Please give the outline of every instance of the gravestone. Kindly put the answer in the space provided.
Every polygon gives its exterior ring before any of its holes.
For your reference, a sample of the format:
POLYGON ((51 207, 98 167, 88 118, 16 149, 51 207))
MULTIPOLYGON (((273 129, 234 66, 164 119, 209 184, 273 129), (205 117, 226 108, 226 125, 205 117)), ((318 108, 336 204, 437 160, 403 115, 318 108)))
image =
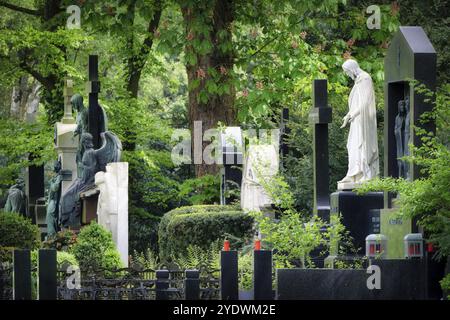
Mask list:
POLYGON ((87 90, 89 97, 88 120, 88 127, 91 134, 93 138, 94 149, 99 149, 101 142, 100 133, 106 131, 106 117, 103 110, 98 102, 98 94, 100 91, 100 82, 98 76, 98 55, 89 55, 88 70, 89 81, 87 83, 87 90))
POLYGON ((220 202, 223 205, 231 203, 236 199, 228 193, 233 190, 239 189, 242 181, 243 146, 242 132, 240 127, 227 127, 224 132, 220 136, 220 144, 222 156, 220 202))
MULTIPOLYGON (((409 99, 409 112, 404 115, 409 117, 409 131, 410 142, 415 146, 421 146, 420 137, 415 134, 415 126, 420 127, 430 132, 435 132, 435 125, 431 120, 424 123, 419 122, 422 114, 432 110, 433 100, 420 93, 409 84, 409 80, 416 80, 419 84, 423 84, 430 90, 434 92, 436 87, 436 53, 430 41, 421 27, 413 26, 402 26, 394 36, 388 49, 384 63, 385 77, 384 148, 384 175, 392 177, 399 177, 399 168, 397 156, 397 141, 395 137, 396 119, 399 114, 399 102, 407 103, 409 99)), ((418 168, 409 164, 408 172, 411 180, 417 179, 420 175, 418 168)))
POLYGON ((312 93, 313 108, 308 118, 313 126, 313 162, 314 172, 313 176, 314 182, 314 213, 325 221, 329 221, 330 207, 329 178, 329 166, 328 143, 328 125, 332 120, 332 109, 328 106, 327 91, 327 79, 317 79, 313 80, 312 93))
MULTIPOLYGON (((407 143, 417 146, 421 146, 421 138, 415 134, 415 127, 419 127, 429 132, 435 132, 435 124, 431 121, 420 121, 422 115, 432 110, 435 97, 427 97, 410 84, 410 80, 414 80, 434 92, 436 87, 436 53, 430 41, 422 28, 417 26, 402 26, 394 36, 388 49, 384 63, 385 77, 384 143, 384 177, 403 177, 413 181, 421 176, 418 166, 397 159, 400 154, 407 155, 411 154, 407 143)), ((398 247, 397 241, 408 233, 417 233, 418 229, 415 221, 402 221, 402 226, 389 224, 394 213, 393 202, 394 195, 390 193, 384 193, 384 208, 381 212, 381 234, 395 234, 394 238, 388 238, 388 246, 398 247)), ((400 249, 395 249, 395 256, 399 255, 400 249)))
POLYGON ((96 210, 98 223, 104 227, 112 233, 112 237, 118 251, 119 251, 122 262, 125 266, 128 266, 128 162, 115 162, 107 164, 105 172, 101 171, 96 173, 95 178, 95 183, 99 191, 98 198, 98 202, 96 210))

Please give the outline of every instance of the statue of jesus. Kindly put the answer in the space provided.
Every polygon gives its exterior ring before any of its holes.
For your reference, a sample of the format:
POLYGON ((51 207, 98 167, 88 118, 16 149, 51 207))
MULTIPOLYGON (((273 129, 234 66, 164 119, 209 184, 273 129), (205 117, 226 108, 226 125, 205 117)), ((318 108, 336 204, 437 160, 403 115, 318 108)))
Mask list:
POLYGON ((342 66, 345 73, 354 80, 354 85, 351 91, 348 102, 349 107, 349 111, 343 120, 342 129, 350 122, 350 128, 347 142, 348 158, 348 170, 346 175, 338 184, 338 190, 352 189, 363 181, 367 181, 379 175, 379 161, 377 135, 377 125, 376 114, 375 95, 371 76, 366 72, 359 68, 358 62, 349 58, 342 66))

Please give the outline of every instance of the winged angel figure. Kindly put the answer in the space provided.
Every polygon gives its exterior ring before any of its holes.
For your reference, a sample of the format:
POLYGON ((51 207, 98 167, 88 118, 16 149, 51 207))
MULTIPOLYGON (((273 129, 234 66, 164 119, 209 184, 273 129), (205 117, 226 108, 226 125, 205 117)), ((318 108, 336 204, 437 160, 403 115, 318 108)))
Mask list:
POLYGON ((81 173, 79 177, 73 181, 73 182, 62 196, 60 204, 60 225, 65 228, 79 226, 81 221, 80 216, 81 211, 80 202, 80 193, 94 186, 95 178, 95 174, 100 171, 105 171, 106 165, 112 162, 119 162, 121 157, 122 145, 118 137, 109 131, 101 133, 102 146, 98 149, 94 151, 93 144, 93 136, 89 133, 83 133, 80 139, 80 142, 84 148, 84 152, 81 163, 81 173))

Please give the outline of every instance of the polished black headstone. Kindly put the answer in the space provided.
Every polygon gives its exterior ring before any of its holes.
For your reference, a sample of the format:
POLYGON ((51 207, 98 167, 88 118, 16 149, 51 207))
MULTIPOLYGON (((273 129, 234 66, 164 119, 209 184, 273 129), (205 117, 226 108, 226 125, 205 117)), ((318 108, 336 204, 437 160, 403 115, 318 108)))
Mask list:
POLYGON ((168 290, 169 286, 169 278, 170 274, 168 270, 156 270, 156 280, 155 287, 156 291, 155 296, 156 300, 168 300, 169 298, 168 290))
POLYGON ((40 249, 38 252, 38 300, 57 300, 57 264, 56 249, 40 249))
POLYGON ((23 250, 14 250, 13 253, 13 300, 32 300, 32 292, 31 269, 31 261, 30 250, 25 249, 23 250))
POLYGON ((198 270, 186 270, 185 273, 184 289, 185 293, 185 299, 188 300, 196 300, 200 299, 200 275, 198 270))
POLYGON ((239 300, 238 279, 238 256, 237 251, 221 251, 221 273, 220 278, 221 300, 239 300))
POLYGON ((330 205, 329 180, 329 166, 328 143, 328 125, 332 120, 332 109, 328 106, 327 91, 327 80, 323 79, 317 79, 313 81, 313 88, 312 93, 313 107, 309 117, 310 122, 313 126, 313 164, 314 168, 313 172, 314 186, 314 213, 326 221, 329 221, 330 205))
POLYGON ((269 300, 273 299, 272 286, 272 250, 255 250, 254 253, 253 278, 254 298, 256 300, 269 300))
POLYGON ((97 149, 99 148, 101 139, 100 134, 102 131, 102 127, 104 124, 103 112, 98 103, 98 94, 100 91, 100 84, 98 76, 98 55, 89 55, 88 72, 89 77, 88 86, 89 101, 88 122, 88 128, 93 137, 94 148, 97 149))
POLYGON ((373 222, 372 218, 374 214, 370 211, 373 209, 380 209, 384 207, 383 192, 370 192, 364 195, 358 195, 351 191, 339 191, 331 194, 331 214, 340 214, 342 219, 342 223, 350 234, 354 241, 353 242, 356 247, 362 249, 358 252, 364 255, 365 241, 366 236, 372 233, 373 229, 373 222))
MULTIPOLYGON (((424 85, 430 90, 434 92, 436 87, 436 53, 430 41, 422 28, 417 26, 402 26, 394 36, 389 47, 384 61, 385 79, 385 100, 384 123, 384 176, 399 177, 399 170, 397 160, 396 142, 394 129, 395 125, 395 119, 398 113, 398 105, 399 101, 409 97, 410 110, 409 114, 411 143, 415 146, 421 146, 420 137, 414 134, 414 126, 420 127, 430 132, 435 132, 435 124, 431 121, 423 122, 419 121, 422 114, 432 110, 434 98, 427 97, 422 93, 410 86, 409 81, 414 80, 424 85)), ((409 178, 413 180, 420 177, 419 169, 408 164, 409 178)), ((388 207, 392 206, 388 198, 386 202, 388 207)))

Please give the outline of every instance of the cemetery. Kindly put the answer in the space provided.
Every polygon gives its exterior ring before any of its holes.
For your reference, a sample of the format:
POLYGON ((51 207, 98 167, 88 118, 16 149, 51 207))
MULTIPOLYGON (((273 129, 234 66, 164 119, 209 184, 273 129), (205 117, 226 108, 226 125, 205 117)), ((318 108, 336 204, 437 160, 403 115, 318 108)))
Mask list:
MULTIPOLYGON (((450 97, 446 13, 445 1, 433 0, 433 7, 408 0, 382 1, 369 7, 359 1, 256 1, 118 1, 9 1, 0 1, 0 184, 0 300, 439 300, 450 299, 450 97)), ((185 305, 187 312, 204 312, 185 305)))

